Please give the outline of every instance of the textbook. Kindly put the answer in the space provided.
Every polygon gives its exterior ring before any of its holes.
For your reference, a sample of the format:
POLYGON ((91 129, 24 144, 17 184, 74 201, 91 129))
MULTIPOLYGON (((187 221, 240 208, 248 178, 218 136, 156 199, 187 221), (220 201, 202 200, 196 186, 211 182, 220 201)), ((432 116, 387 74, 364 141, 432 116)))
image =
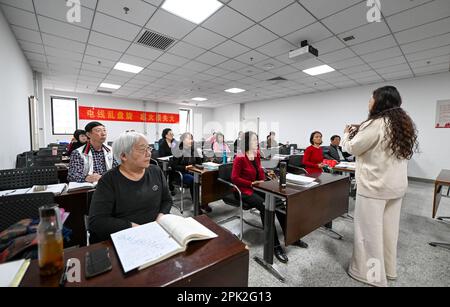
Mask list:
POLYGON ((80 190, 93 189, 96 187, 97 183, 97 182, 92 183, 86 182, 81 183, 75 182, 70 182, 68 188, 67 192, 77 191, 80 190))
POLYGON ((0 287, 18 287, 30 264, 30 260, 23 259, 18 261, 8 262, 0 265, 0 287))
POLYGON ((123 269, 125 273, 137 269, 141 270, 179 253, 185 251, 189 242, 197 240, 203 240, 215 238, 216 234, 192 218, 186 218, 169 214, 164 216, 157 222, 153 222, 136 227, 130 228, 111 234, 111 237, 123 269))
POLYGON ((55 195, 59 195, 63 193, 66 189, 67 188, 67 184, 63 183, 63 184, 41 185, 35 185, 27 191, 27 194, 34 193, 46 193, 51 192, 55 195))
POLYGON ((315 180, 315 178, 308 177, 301 175, 297 175, 289 173, 286 175, 286 179, 287 183, 289 183, 306 186, 312 186, 316 184, 313 184, 315 180))

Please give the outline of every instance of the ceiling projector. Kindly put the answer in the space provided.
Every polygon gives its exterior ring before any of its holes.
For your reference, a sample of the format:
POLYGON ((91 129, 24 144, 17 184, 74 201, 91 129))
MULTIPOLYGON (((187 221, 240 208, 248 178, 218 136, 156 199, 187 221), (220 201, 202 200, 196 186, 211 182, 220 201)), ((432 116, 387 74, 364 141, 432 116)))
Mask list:
POLYGON ((300 45, 301 46, 299 49, 293 50, 289 52, 289 59, 300 61, 308 60, 309 59, 318 57, 319 54, 317 49, 309 45, 307 40, 303 40, 300 45))

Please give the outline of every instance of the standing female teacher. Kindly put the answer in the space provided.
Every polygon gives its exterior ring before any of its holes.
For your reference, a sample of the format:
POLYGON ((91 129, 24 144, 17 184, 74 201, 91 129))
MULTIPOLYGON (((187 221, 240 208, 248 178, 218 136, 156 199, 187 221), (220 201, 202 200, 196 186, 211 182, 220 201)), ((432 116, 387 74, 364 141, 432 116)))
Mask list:
POLYGON ((407 162, 412 156, 417 146, 417 132, 414 122, 401 107, 402 99, 396 88, 392 86, 387 86, 375 90, 369 104, 369 117, 358 129, 347 126, 344 133, 343 148, 348 152, 356 156, 356 179, 358 187, 355 208, 354 228, 355 228, 353 257, 349 269, 349 275, 356 280, 376 286, 387 286, 387 279, 393 280, 397 278, 396 264, 401 205, 408 186, 407 171, 407 162))

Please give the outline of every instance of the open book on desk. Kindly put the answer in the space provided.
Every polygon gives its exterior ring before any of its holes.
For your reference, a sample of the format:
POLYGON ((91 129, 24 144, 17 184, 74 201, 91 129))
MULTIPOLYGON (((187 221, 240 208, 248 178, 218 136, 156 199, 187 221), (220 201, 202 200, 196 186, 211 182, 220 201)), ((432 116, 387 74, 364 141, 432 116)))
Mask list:
POLYGON ((63 184, 41 185, 35 185, 27 191, 27 194, 34 193, 46 193, 51 192, 55 195, 59 195, 63 193, 66 189, 67 188, 67 184, 63 183, 63 184))
POLYGON ((68 188, 67 192, 82 190, 94 189, 96 187, 97 183, 97 182, 92 183, 86 182, 81 183, 75 182, 70 182, 68 186, 68 188))
POLYGON ((137 268, 141 270, 170 257, 186 250, 188 244, 190 241, 212 239, 218 236, 216 234, 192 218, 184 218, 179 216, 167 214, 163 216, 158 222, 154 222, 120 231, 111 235, 112 240, 124 271, 126 273, 137 268))

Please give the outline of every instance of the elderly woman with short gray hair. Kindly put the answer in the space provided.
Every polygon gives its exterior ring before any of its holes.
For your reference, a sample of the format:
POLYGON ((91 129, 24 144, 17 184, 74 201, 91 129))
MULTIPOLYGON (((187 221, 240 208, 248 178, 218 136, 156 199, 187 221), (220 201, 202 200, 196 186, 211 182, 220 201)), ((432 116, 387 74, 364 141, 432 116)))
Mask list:
POLYGON ((120 165, 104 174, 98 183, 97 187, 92 199, 89 212, 89 226, 91 243, 108 240, 111 234, 125 229, 158 220, 161 216, 170 212, 172 202, 166 180, 160 168, 154 165, 150 165, 151 153, 149 145, 144 135, 136 132, 123 133, 114 143, 113 148, 114 157, 120 161, 120 165))

